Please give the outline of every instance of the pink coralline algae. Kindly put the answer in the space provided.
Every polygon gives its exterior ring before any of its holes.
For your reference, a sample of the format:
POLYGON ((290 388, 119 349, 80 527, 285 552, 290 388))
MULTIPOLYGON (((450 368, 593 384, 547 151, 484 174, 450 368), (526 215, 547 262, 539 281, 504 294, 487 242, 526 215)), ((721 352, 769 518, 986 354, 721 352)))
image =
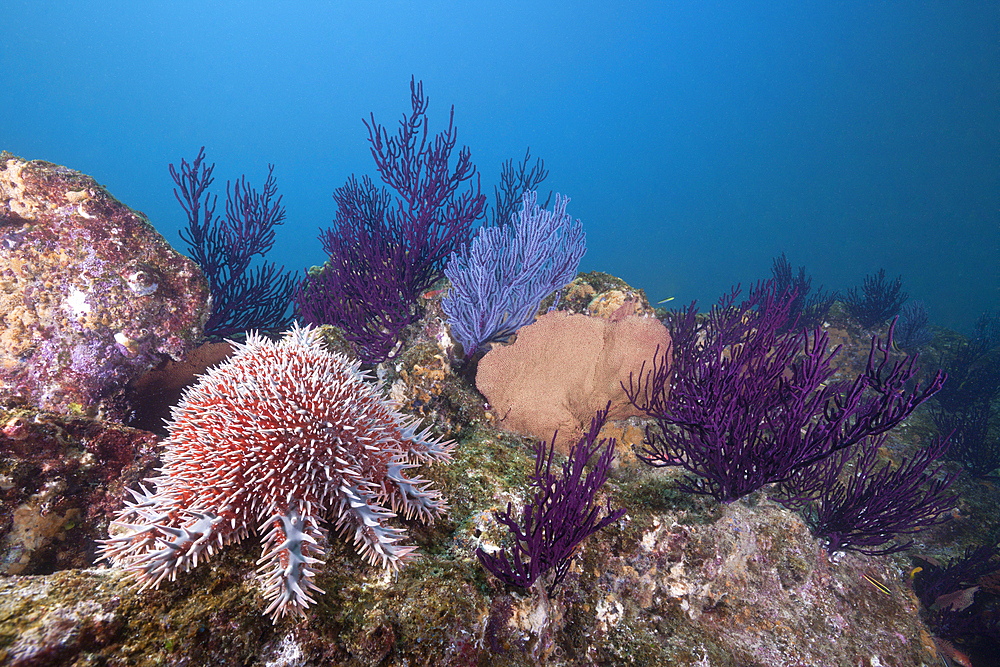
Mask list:
POLYGON ((141 488, 112 524, 112 537, 102 544, 103 557, 128 570, 142 588, 154 587, 209 558, 217 548, 244 539, 252 528, 265 537, 258 575, 272 619, 301 613, 322 590, 311 581, 326 549, 327 533, 319 521, 330 518, 342 534, 352 534, 355 545, 370 563, 394 569, 412 556, 415 547, 399 544, 406 532, 385 523, 397 513, 431 522, 446 510, 446 502, 424 479, 406 477, 404 471, 425 462, 449 460, 453 443, 429 437, 429 430, 417 431, 417 420, 400 415, 359 369, 359 363, 324 349, 316 330, 295 327, 277 344, 253 333, 228 361, 211 370, 186 392, 172 413, 160 477, 152 478, 153 489, 141 488))
POLYGON ((0 406, 0 515, 5 519, 0 525, 0 575, 47 575, 57 571, 90 567, 95 555, 95 541, 105 536, 108 518, 118 509, 122 489, 126 482, 146 477, 153 468, 157 439, 152 433, 84 417, 68 417, 54 413, 27 409, 6 410, 0 406))
POLYGON ((0 157, 0 399, 68 414, 95 414, 102 409, 101 401, 165 357, 179 358, 200 341, 209 306, 208 286, 196 264, 174 250, 144 216, 118 201, 88 175, 43 161, 26 161, 2 151, 0 157))

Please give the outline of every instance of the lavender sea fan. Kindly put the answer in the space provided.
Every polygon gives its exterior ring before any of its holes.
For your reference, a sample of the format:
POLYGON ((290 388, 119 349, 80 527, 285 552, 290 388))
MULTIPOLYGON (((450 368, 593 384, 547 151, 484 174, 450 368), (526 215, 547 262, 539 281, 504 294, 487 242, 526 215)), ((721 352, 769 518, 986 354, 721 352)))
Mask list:
POLYGON ((586 249, 586 240, 581 223, 564 212, 569 199, 557 195, 552 213, 537 206, 537 192, 524 192, 522 209, 509 225, 481 228, 469 247, 453 252, 445 272, 451 283, 450 291, 442 301, 442 308, 448 316, 453 336, 462 344, 465 354, 470 357, 485 343, 506 339, 533 320, 542 298, 573 280, 586 249))
POLYGON ((504 550, 490 555, 480 548, 476 553, 483 566, 504 583, 527 589, 548 570, 554 570, 554 576, 548 588, 549 595, 568 573, 574 551, 586 538, 619 519, 625 512, 624 508, 612 511, 609 500, 603 518, 599 518, 600 507, 595 498, 607 479, 614 456, 615 439, 596 441, 607 416, 607 408, 592 419, 590 430, 573 447, 559 477, 552 472, 554 436, 549 446, 540 441, 536 446, 535 472, 530 481, 535 490, 532 500, 526 504, 519 523, 510 504, 505 512, 498 515, 498 520, 508 527, 513 542, 510 555, 504 550), (584 467, 596 453, 597 458, 588 473, 584 467))

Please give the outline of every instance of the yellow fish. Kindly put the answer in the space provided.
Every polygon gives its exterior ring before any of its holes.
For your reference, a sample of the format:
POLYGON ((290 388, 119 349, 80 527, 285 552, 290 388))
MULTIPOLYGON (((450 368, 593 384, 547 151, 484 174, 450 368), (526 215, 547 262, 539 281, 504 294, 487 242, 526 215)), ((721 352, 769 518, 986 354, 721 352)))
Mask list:
POLYGON ((672 296, 657 302, 657 306, 671 301, 675 299, 677 297, 673 296, 672 296))
POLYGON ((863 577, 877 589, 881 592, 887 595, 892 596, 892 591, 883 583, 875 579, 868 574, 864 574, 863 577))

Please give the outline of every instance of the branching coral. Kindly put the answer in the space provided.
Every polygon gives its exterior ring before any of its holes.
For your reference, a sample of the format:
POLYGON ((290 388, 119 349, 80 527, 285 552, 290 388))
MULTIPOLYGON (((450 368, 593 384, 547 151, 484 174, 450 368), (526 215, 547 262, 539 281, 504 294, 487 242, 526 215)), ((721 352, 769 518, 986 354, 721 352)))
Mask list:
POLYGON ((849 289, 845 296, 845 303, 848 310, 861 326, 867 329, 880 326, 897 315, 902 305, 909 296, 901 290, 902 283, 901 276, 892 281, 886 281, 884 268, 880 268, 877 275, 867 275, 860 291, 856 288, 849 289))
MULTIPOLYGON (((495 204, 491 213, 491 225, 498 226, 512 222, 517 203, 522 201, 525 193, 536 190, 538 185, 542 183, 548 175, 548 171, 544 167, 544 161, 540 158, 536 159, 535 165, 529 170, 527 166, 530 159, 530 146, 523 159, 515 170, 512 159, 507 160, 502 166, 499 186, 495 186, 495 204)), ((541 208, 547 210, 551 197, 551 191, 541 208)))
POLYGON ((477 548, 476 554, 483 566, 504 583, 528 589, 539 577, 553 569, 553 576, 548 588, 550 594, 568 573, 574 551, 586 538, 619 519, 626 512, 623 508, 612 510, 609 500, 602 518, 596 497, 608 477, 614 456, 615 439, 597 441, 607 414, 606 410, 598 412, 592 421, 589 430, 572 449, 559 477, 552 471, 554 438, 550 444, 539 442, 536 446, 535 471, 530 481, 535 490, 532 500, 524 507, 519 522, 511 505, 496 518, 509 529, 512 540, 509 553, 503 550, 494 555, 477 548), (589 471, 584 468, 595 454, 597 458, 589 471))
POLYGON ((400 122, 400 129, 393 138, 371 116, 371 122, 365 121, 375 162, 383 181, 398 194, 394 202, 386 189, 377 189, 366 177, 360 185, 353 177, 335 193, 338 209, 334 227, 320 234, 329 259, 320 275, 308 276, 296 288, 295 301, 300 316, 308 324, 332 324, 342 327, 365 361, 377 363, 389 357, 404 328, 419 318, 418 297, 442 277, 446 258, 469 239, 474 222, 483 216, 486 197, 479 192, 479 183, 468 147, 461 148, 454 170, 448 163, 457 140, 452 109, 448 127, 428 143, 426 110, 428 103, 421 84, 411 79, 411 113, 400 122), (459 194, 459 188, 467 182, 469 187, 459 194))
POLYGON ((780 257, 774 258, 772 270, 777 292, 781 294, 788 292, 791 298, 789 309, 789 317, 784 328, 812 328, 821 324, 827 315, 833 303, 839 296, 837 292, 827 293, 821 287, 810 297, 812 279, 806 273, 804 265, 799 267, 797 275, 793 276, 792 266, 783 252, 780 257))
POLYGON ((878 467, 878 454, 887 437, 883 436, 864 439, 855 449, 845 449, 797 473, 783 485, 777 500, 790 507, 803 510, 814 535, 825 538, 829 552, 851 550, 871 555, 884 555, 904 550, 912 546, 912 540, 902 542, 896 541, 899 536, 912 534, 949 519, 957 497, 947 492, 956 474, 941 476, 941 468, 928 470, 929 466, 942 455, 949 445, 944 438, 922 449, 911 458, 894 467, 888 464, 878 467))
POLYGON ((785 480, 798 471, 894 427, 941 388, 946 377, 939 371, 929 383, 908 389, 918 370, 912 357, 889 363, 891 336, 885 344, 873 337, 866 370, 848 386, 830 382, 834 372, 831 362, 840 349, 828 350, 828 336, 818 328, 811 333, 780 333, 789 315, 789 295, 779 295, 773 281, 758 284, 744 302, 737 304, 738 287, 701 321, 693 304, 667 318, 675 348, 672 368, 660 354, 626 387, 631 403, 658 422, 649 428, 639 458, 653 466, 679 466, 690 472, 681 486, 688 491, 712 496, 727 503, 771 483, 785 480))
POLYGON ((208 279, 213 301, 212 312, 205 326, 206 337, 219 339, 253 329, 272 330, 286 328, 291 322, 290 305, 294 277, 269 261, 251 268, 254 256, 264 257, 274 243, 274 227, 282 224, 286 215, 279 196, 274 200, 277 190, 272 164, 262 193, 251 188, 244 177, 237 179, 231 192, 228 181, 225 219, 214 215, 216 200, 205 191, 213 181, 214 166, 204 166, 204 146, 192 164, 182 159, 179 172, 171 163, 169 172, 177 187, 173 192, 187 214, 189 227, 179 233, 189 247, 189 253, 202 269, 208 279))
POLYGON ((481 228, 469 247, 453 252, 445 272, 451 283, 449 293, 442 301, 442 308, 448 316, 452 334, 462 345, 465 355, 472 356, 484 343, 506 340, 520 328, 532 322, 542 299, 573 280, 586 249, 586 240, 581 223, 564 212, 569 199, 558 196, 552 213, 537 206, 537 192, 524 193, 522 208, 518 216, 508 225, 481 228))

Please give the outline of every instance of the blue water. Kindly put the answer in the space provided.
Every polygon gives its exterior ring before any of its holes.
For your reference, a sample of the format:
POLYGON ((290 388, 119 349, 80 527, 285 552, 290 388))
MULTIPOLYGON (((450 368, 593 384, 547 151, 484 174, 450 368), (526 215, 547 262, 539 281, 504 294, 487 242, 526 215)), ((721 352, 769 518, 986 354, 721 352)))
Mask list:
POLYGON ((805 264, 815 287, 847 289, 883 266, 892 277, 902 273, 905 291, 928 304, 933 322, 969 332, 977 314, 1000 307, 1000 39, 1000 13, 993 2, 605 2, 191 2, 59 2, 6 0, 3 15, 0 147, 25 158, 50 160, 91 174, 118 198, 144 213, 175 247, 184 248, 177 231, 187 221, 173 195, 167 164, 193 158, 202 144, 216 166, 216 190, 243 173, 260 186, 272 162, 289 219, 279 231, 272 259, 297 270, 324 259, 315 234, 333 219, 332 191, 351 174, 375 173, 362 116, 393 126, 409 108, 409 76, 424 80, 432 132, 442 129, 453 104, 460 145, 469 145, 491 202, 502 160, 521 157, 528 145, 551 172, 543 186, 571 196, 568 211, 585 223, 589 249, 581 268, 605 270, 647 290, 650 299, 700 300, 706 307, 734 283, 769 276, 772 258, 784 251, 794 266, 805 264))

